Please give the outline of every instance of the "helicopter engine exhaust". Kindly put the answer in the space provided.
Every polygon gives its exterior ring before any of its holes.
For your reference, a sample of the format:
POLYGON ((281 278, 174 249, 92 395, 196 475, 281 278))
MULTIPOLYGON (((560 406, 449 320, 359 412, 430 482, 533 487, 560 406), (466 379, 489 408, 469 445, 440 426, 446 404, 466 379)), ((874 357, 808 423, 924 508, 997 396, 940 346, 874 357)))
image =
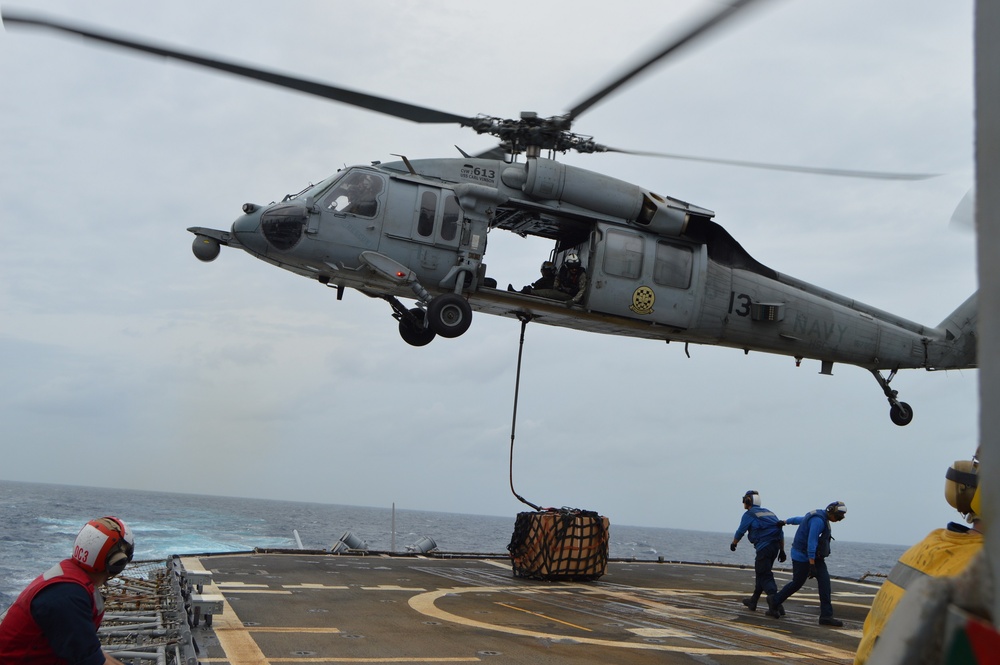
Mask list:
POLYGON ((220 243, 216 240, 207 236, 196 235, 192 246, 192 250, 196 258, 204 262, 210 262, 215 260, 219 255, 221 250, 220 243))

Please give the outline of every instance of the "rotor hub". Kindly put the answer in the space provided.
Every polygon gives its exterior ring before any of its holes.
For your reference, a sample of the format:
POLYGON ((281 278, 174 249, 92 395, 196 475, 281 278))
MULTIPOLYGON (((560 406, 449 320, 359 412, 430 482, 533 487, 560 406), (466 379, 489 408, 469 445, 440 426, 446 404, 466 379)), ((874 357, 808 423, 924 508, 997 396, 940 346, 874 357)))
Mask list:
POLYGON ((484 115, 477 116, 470 125, 478 134, 489 134, 498 138, 505 149, 514 154, 544 150, 564 153, 570 151, 585 153, 603 152, 607 150, 606 146, 595 143, 593 137, 574 133, 569 131, 572 121, 568 115, 540 117, 535 112, 522 112, 520 119, 516 120, 484 115))

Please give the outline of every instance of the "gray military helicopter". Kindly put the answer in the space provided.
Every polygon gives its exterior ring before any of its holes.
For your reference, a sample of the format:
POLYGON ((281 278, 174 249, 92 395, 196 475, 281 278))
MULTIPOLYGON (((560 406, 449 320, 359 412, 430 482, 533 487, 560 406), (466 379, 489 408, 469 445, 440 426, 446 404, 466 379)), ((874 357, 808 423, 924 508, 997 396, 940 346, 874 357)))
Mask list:
POLYGON ((936 327, 922 325, 791 277, 759 263, 715 220, 712 211, 612 177, 556 161, 557 152, 614 152, 826 175, 890 179, 921 179, 929 175, 854 171, 721 160, 612 148, 569 130, 580 115, 650 67, 756 1, 739 0, 707 18, 562 115, 543 117, 526 111, 517 119, 453 114, 93 30, 46 17, 4 10, 4 25, 47 28, 276 85, 415 122, 456 124, 499 138, 500 146, 481 155, 400 161, 345 168, 317 184, 271 204, 246 203, 228 231, 192 226, 194 255, 203 262, 216 259, 222 246, 241 249, 261 260, 335 289, 339 301, 348 287, 389 303, 403 341, 414 346, 425 346, 437 336, 455 338, 468 331, 475 311, 604 334, 723 346, 818 360, 823 374, 831 374, 834 362, 855 365, 870 370, 889 401, 892 423, 910 424, 914 413, 889 385, 900 368, 956 369, 976 367, 977 295, 973 294, 936 327), (498 229, 553 242, 548 259, 557 273, 553 287, 526 293, 497 288, 484 262, 489 232, 498 229))

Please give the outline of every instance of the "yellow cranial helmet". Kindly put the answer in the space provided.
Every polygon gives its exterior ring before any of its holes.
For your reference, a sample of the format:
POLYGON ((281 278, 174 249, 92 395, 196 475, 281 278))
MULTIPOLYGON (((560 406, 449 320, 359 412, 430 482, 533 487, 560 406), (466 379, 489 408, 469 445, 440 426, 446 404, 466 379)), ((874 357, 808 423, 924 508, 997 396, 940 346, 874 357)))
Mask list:
POLYGON ((963 515, 978 517, 978 513, 973 507, 973 499, 976 498, 978 487, 978 462, 975 458, 971 460, 957 460, 946 470, 945 497, 949 504, 963 515))

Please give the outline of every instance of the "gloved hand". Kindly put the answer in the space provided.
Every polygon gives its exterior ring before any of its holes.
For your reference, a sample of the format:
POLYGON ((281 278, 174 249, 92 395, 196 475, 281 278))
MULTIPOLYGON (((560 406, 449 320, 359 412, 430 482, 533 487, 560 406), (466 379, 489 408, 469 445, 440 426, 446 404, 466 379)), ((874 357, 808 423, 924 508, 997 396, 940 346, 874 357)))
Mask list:
POLYGON ((786 522, 782 520, 780 520, 777 522, 777 526, 779 529, 784 527, 786 524, 786 522))
POLYGON ((778 562, 783 563, 788 559, 784 550, 780 550, 778 557, 778 562))
POLYGON ((816 576, 816 569, 814 564, 810 564, 808 579, 814 579, 816 576))
POLYGON ((736 542, 732 542, 730 545, 730 550, 733 552, 735 552, 737 548, 737 544, 736 542))

